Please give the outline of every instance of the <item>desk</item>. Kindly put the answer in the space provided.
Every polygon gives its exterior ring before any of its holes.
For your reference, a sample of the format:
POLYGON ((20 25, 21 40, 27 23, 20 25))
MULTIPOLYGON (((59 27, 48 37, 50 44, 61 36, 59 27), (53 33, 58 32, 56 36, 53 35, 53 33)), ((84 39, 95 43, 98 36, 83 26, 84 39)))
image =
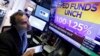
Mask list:
POLYGON ((54 49, 55 51, 55 48, 49 45, 46 45, 42 48, 48 53, 51 53, 54 49))
MULTIPOLYGON (((45 42, 43 42, 47 44, 45 46, 44 44, 43 50, 44 50, 48 53, 50 53, 54 50, 56 49, 54 47, 49 45, 45 42)), ((40 44, 43 40, 42 38, 38 37, 37 37, 41 42, 40 42, 36 39, 33 37, 32 39, 34 43, 38 44, 36 45, 40 44)))

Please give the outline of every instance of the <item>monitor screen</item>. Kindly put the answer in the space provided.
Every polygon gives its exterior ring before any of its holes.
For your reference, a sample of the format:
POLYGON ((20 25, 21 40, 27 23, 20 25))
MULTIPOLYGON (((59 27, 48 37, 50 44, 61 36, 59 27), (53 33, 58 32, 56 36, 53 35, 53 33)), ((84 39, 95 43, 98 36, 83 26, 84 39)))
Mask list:
POLYGON ((29 21, 29 22, 31 26, 36 28, 42 31, 43 31, 46 25, 46 22, 40 19, 33 16, 30 16, 29 21))
POLYGON ((39 17, 39 18, 44 20, 48 22, 49 21, 49 17, 50 11, 47 9, 38 5, 37 6, 35 13, 35 16, 39 17))
POLYGON ((100 5, 100 0, 99 2, 96 0, 86 2, 88 1, 86 0, 79 0, 82 2, 78 2, 78 0, 77 1, 76 3, 74 0, 70 0, 70 1, 68 0, 68 2, 64 0, 60 0, 58 1, 54 1, 52 2, 56 4, 52 4, 50 20, 50 24, 49 29, 50 29, 55 32, 55 33, 59 35, 67 41, 74 45, 81 50, 91 56, 99 56, 100 54, 100 15, 99 11, 100 13, 100 7, 99 9, 100 5), (54 10, 55 12, 55 13, 53 12, 54 10), (94 2, 95 1, 97 2, 94 2))

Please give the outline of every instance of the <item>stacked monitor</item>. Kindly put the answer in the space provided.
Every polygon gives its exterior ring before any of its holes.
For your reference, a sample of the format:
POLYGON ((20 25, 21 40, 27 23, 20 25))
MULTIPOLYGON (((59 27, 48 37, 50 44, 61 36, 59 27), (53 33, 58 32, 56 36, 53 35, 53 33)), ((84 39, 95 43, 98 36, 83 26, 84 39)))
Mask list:
POLYGON ((49 16, 50 12, 49 10, 39 5, 38 4, 35 10, 35 12, 33 12, 31 16, 29 18, 30 25, 35 28, 41 31, 45 31, 44 30, 49 20, 49 16))
POLYGON ((65 0, 67 1, 63 0, 56 0, 51 2, 53 3, 52 5, 50 19, 50 24, 49 29, 56 33, 57 34, 65 40, 78 48, 87 54, 91 56, 100 56, 100 18, 99 14, 100 16, 99 10, 100 12, 100 3, 99 5, 100 1, 96 0, 88 0, 90 1, 84 0, 65 0))

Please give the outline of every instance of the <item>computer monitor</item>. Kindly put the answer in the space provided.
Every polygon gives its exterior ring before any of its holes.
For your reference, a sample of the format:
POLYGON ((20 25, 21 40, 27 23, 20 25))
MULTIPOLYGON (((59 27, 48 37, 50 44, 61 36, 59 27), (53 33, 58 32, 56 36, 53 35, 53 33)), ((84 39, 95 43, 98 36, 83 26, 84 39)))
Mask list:
POLYGON ((50 11, 47 9, 41 6, 37 5, 35 13, 35 16, 39 17, 39 18, 48 22, 49 21, 49 17, 50 11))
POLYGON ((46 22, 40 19, 33 16, 30 16, 29 18, 29 22, 31 26, 35 28, 41 30, 39 31, 43 31, 46 25, 46 22))
MULTIPOLYGON (((100 9, 99 7, 100 5, 96 5, 100 3, 100 1, 94 0, 89 1, 91 0, 89 0, 87 3, 87 0, 79 0, 82 2, 80 2, 77 0, 77 3, 76 0, 68 0, 69 2, 64 1, 66 0, 60 0, 58 1, 52 1, 52 2, 57 4, 55 5, 55 4, 51 6, 53 6, 55 6, 56 9, 56 12, 55 14, 56 15, 50 14, 54 16, 52 17, 50 17, 50 24, 49 29, 56 33, 57 34, 67 42, 69 42, 76 47, 84 52, 90 56, 100 56, 100 15, 99 17, 100 13, 99 14, 100 9), (97 2, 94 2, 95 1, 97 2)), ((54 8, 54 7, 53 8, 51 7, 53 10, 54 8)))

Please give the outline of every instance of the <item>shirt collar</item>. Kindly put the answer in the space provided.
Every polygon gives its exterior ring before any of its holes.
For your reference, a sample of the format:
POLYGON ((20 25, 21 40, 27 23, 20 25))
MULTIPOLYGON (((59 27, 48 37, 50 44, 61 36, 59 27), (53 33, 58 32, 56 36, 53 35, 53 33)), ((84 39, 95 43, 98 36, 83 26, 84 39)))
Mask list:
POLYGON ((26 31, 22 30, 18 31, 18 33, 20 37, 20 39, 23 35, 24 33, 26 36, 26 31))

